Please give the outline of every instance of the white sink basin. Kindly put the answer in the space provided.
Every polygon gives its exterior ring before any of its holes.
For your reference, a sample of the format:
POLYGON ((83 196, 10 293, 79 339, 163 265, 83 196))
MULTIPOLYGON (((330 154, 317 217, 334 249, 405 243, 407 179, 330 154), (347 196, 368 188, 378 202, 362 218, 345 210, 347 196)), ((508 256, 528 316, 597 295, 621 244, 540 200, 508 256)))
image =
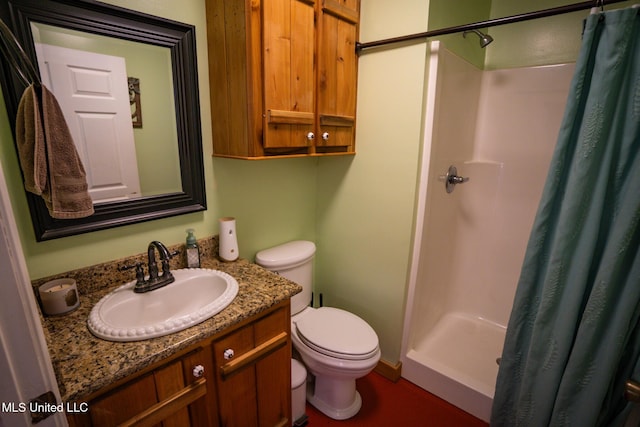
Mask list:
POLYGON ((116 289, 102 298, 93 308, 88 318, 88 327, 93 334, 101 338, 112 341, 138 341, 166 335, 185 329, 201 322, 220 312, 233 301, 238 292, 238 283, 233 277, 221 271, 208 269, 180 269, 171 271, 176 281, 159 289, 144 293, 134 293, 135 280, 116 289))

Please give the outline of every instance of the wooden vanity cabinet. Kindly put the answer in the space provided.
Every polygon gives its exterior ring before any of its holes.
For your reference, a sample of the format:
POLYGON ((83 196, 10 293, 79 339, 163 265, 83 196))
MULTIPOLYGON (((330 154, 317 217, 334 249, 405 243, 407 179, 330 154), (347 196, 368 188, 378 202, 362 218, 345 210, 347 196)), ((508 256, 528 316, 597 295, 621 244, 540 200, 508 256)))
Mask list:
POLYGON ((358 34, 360 0, 206 0, 209 62, 214 156, 245 158, 265 158, 279 156, 354 154, 357 74, 357 57, 355 49, 358 34))
POLYGON ((240 426, 291 426, 291 364, 290 307, 288 299, 212 337, 197 344, 187 353, 166 360, 106 388, 86 399, 89 412, 66 414, 70 426, 191 426, 195 427, 240 426), (204 368, 204 373, 200 376, 193 370, 200 365, 204 368))

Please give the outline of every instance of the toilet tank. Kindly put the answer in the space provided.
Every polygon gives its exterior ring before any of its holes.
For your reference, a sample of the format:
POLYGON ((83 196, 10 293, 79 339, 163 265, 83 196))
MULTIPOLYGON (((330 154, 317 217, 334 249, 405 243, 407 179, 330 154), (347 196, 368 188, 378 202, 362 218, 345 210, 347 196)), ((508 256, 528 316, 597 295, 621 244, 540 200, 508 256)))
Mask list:
POLYGON ((294 315, 310 305, 312 294, 312 278, 313 272, 312 268, 313 260, 316 248, 314 242, 298 240, 290 242, 260 251, 256 255, 256 263, 261 266, 280 275, 302 286, 303 290, 291 299, 291 314, 294 315))

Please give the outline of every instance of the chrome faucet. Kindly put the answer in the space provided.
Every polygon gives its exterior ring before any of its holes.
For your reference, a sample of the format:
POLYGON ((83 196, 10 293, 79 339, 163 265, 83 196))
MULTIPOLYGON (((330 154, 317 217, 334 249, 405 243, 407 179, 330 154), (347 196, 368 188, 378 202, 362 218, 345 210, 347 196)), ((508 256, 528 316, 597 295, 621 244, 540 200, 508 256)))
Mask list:
POLYGON ((169 260, 179 252, 169 252, 164 244, 158 241, 151 241, 148 246, 148 265, 149 277, 145 279, 143 268, 141 263, 137 263, 132 265, 121 267, 121 270, 127 270, 132 268, 136 268, 136 283, 134 287, 134 292, 139 293, 145 293, 165 286, 174 282, 175 278, 170 271, 169 260), (156 262, 155 253, 157 248, 162 266, 162 273, 159 275, 158 267, 156 262))

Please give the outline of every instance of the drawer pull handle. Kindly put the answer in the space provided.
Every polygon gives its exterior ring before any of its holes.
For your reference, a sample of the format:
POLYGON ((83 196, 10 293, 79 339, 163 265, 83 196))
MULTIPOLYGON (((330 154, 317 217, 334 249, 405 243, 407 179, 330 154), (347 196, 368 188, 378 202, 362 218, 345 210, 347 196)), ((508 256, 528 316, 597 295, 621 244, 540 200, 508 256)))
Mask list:
POLYGON ((203 365, 196 365, 193 369, 192 373, 195 378, 200 378, 204 375, 205 371, 205 369, 203 365))
POLYGON ((281 333, 254 348, 250 351, 237 357, 232 361, 225 364, 220 367, 220 372, 223 379, 231 375, 246 366, 255 363, 260 359, 268 355, 287 344, 288 340, 288 332, 281 332, 281 333))
POLYGON ((228 349, 224 350, 223 356, 225 360, 229 360, 233 358, 235 354, 233 349, 228 349))

